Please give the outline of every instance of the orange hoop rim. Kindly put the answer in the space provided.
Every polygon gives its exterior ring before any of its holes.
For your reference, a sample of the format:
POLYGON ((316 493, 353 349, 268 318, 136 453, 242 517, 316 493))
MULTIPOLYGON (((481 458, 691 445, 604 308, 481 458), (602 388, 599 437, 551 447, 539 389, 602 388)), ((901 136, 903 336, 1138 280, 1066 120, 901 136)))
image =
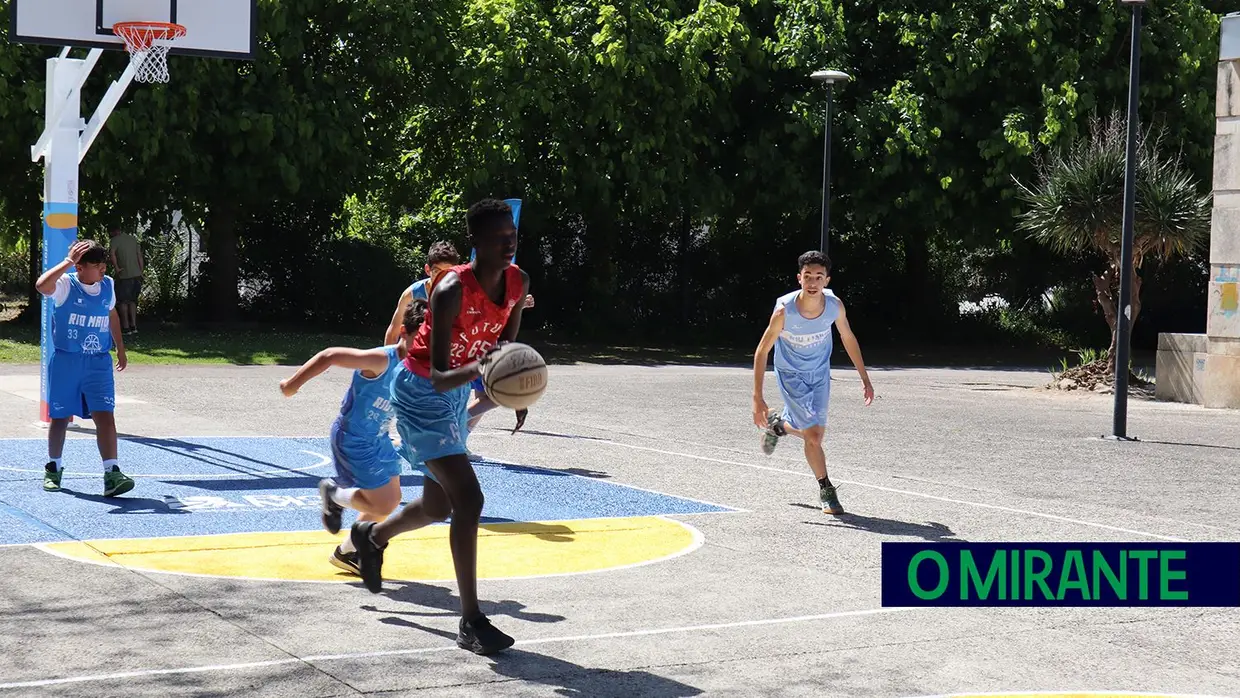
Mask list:
POLYGON ((113 33, 125 39, 127 49, 141 51, 149 49, 155 40, 166 40, 179 38, 184 36, 186 32, 186 27, 175 23, 151 21, 132 21, 113 24, 113 33))

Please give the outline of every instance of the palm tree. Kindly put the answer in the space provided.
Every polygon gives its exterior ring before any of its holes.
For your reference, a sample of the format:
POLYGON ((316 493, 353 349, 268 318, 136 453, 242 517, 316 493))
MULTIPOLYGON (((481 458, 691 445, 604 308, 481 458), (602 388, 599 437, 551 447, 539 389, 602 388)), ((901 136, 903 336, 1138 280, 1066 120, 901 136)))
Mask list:
MULTIPOLYGON (((1059 252, 1093 254, 1101 257, 1102 269, 1092 275, 1098 301, 1112 334, 1106 365, 1113 376, 1118 343, 1119 280, 1127 139, 1125 120, 1116 112, 1108 120, 1091 119, 1090 136, 1079 140, 1062 153, 1054 153, 1038 162, 1038 180, 1032 188, 1018 182, 1020 197, 1029 207, 1018 219, 1018 228, 1059 252)), ((1136 183, 1130 329, 1140 315, 1141 266, 1148 257, 1164 259, 1188 252, 1209 236, 1212 195, 1200 195, 1196 182, 1178 156, 1160 152, 1164 132, 1152 130, 1140 134, 1137 146, 1136 183)))

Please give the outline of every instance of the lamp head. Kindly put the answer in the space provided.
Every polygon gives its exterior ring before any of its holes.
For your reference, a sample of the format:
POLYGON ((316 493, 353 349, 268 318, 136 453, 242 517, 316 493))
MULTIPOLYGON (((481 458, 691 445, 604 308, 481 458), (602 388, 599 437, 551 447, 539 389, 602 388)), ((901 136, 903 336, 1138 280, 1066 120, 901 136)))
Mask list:
POLYGON ((1147 0, 1120 0, 1120 3, 1127 6, 1143 6, 1147 4, 1147 0))
POLYGON ((812 73, 811 77, 817 81, 832 84, 839 82, 848 82, 852 78, 847 74, 837 70, 819 70, 812 73))

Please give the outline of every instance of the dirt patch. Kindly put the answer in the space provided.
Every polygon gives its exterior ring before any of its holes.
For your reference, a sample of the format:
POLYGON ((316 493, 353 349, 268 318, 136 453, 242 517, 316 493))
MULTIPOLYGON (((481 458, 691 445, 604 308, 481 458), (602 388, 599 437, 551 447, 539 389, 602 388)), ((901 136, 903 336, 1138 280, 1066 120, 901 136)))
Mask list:
MULTIPOLYGON (((1070 392, 1106 394, 1114 394, 1114 374, 1105 360, 1099 360, 1074 367, 1053 375, 1052 381, 1046 385, 1046 389, 1070 392)), ((1130 397, 1154 399, 1154 383, 1136 374, 1130 372, 1128 380, 1128 390, 1130 397)))

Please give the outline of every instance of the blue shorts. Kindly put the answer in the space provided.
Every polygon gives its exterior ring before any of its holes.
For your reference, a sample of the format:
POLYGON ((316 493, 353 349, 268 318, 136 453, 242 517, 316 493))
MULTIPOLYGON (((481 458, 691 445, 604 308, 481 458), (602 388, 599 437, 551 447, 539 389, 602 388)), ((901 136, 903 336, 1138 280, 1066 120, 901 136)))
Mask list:
POLYGON ((445 392, 436 392, 430 380, 417 375, 401 364, 397 369, 392 381, 391 402, 396 415, 397 429, 401 439, 400 454, 414 467, 433 480, 433 476, 424 463, 428 461, 466 453, 466 443, 470 386, 466 384, 445 392))
POLYGON ((337 474, 335 480, 339 486, 372 490, 385 486, 392 478, 401 476, 403 461, 387 434, 379 434, 370 442, 340 433, 337 421, 333 425, 330 439, 332 456, 337 474))
POLYGON ((776 374, 780 392, 785 406, 781 416, 788 425, 800 431, 814 426, 826 427, 830 389, 830 375, 829 370, 819 373, 798 373, 781 371, 777 369, 776 374))
POLYGON ((112 357, 110 353, 104 352, 91 354, 54 351, 49 363, 48 381, 49 385, 48 407, 50 419, 65 419, 75 416, 89 420, 92 412, 115 412, 115 390, 112 357))
POLYGON ((473 380, 470 384, 471 389, 481 394, 485 394, 485 387, 481 377, 480 377, 473 380))

